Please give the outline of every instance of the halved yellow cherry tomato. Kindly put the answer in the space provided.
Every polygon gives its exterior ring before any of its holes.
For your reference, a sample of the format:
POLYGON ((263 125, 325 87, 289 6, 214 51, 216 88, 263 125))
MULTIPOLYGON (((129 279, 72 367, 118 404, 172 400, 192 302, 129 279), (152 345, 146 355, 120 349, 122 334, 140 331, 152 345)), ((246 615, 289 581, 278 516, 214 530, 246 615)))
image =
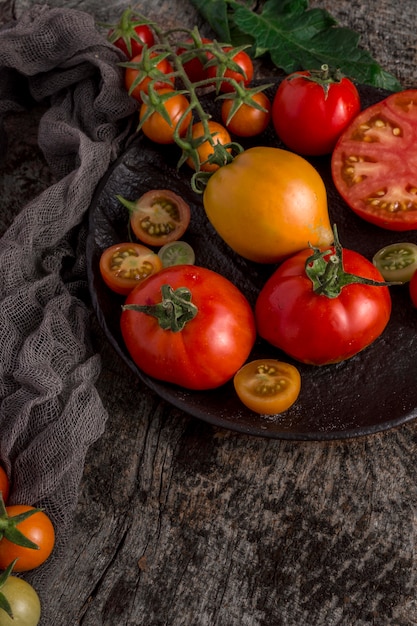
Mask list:
POLYGON ((391 281, 408 282, 417 269, 417 245, 412 243, 395 243, 384 247, 377 252, 373 258, 373 263, 386 281, 391 281))
POLYGON ((242 403, 254 412, 270 415, 282 413, 295 403, 299 395, 301 387, 301 377, 298 369, 293 365, 273 359, 258 359, 245 364, 234 376, 234 386, 237 394, 242 403))
POLYGON ((111 246, 104 250, 101 256, 99 265, 101 275, 107 286, 115 292, 122 295, 127 295, 135 286, 162 269, 162 263, 157 254, 150 249, 143 245, 131 242, 124 242, 111 246))
POLYGON ((143 243, 150 246, 161 246, 171 241, 176 241, 184 234, 190 222, 191 212, 189 205, 182 197, 170 190, 163 189, 148 191, 135 201, 130 201, 117 194, 116 198, 128 209, 130 216, 130 225, 135 236, 143 243))

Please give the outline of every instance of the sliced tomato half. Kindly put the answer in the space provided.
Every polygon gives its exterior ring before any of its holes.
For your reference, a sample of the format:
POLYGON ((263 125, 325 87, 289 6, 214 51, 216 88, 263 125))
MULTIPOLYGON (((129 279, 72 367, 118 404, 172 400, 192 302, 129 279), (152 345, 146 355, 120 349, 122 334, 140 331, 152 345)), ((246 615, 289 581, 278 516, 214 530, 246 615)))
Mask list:
POLYGON ((417 229, 417 90, 406 90, 394 94, 362 111, 353 121, 339 139, 332 156, 332 175, 336 187, 342 197, 355 213, 367 221, 389 230, 398 231, 417 229))
POLYGON ((111 246, 104 250, 101 256, 99 265, 101 275, 107 286, 115 292, 122 295, 127 295, 135 286, 162 269, 162 263, 157 254, 150 249, 143 245, 131 242, 124 242, 111 246))

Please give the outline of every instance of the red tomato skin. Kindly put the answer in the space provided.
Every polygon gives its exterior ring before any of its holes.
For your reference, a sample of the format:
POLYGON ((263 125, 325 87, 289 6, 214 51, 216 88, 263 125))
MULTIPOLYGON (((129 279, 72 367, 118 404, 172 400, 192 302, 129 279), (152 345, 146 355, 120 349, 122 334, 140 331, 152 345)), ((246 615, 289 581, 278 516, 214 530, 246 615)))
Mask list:
POLYGON ((308 70, 287 76, 280 84, 273 99, 272 112, 273 125, 278 136, 288 148, 300 154, 314 156, 330 154, 342 132, 359 112, 361 107, 359 94, 354 84, 348 78, 342 78, 341 83, 331 83, 326 94, 321 85, 303 77, 309 75, 308 70))
POLYGON ((413 306, 417 308, 417 271, 415 271, 409 283, 409 291, 411 299, 413 306))
MULTIPOLYGON (((234 62, 241 68, 240 72, 235 71, 227 68, 223 76, 230 79, 233 79, 244 86, 248 86, 252 81, 254 73, 253 63, 250 56, 243 50, 232 57, 234 62)), ((233 85, 227 81, 220 82, 219 91, 225 93, 234 91, 233 85)), ((215 78, 217 74, 217 65, 207 67, 207 78, 215 78)), ((229 52, 233 49, 230 47, 226 47, 222 49, 226 52, 229 52)), ((208 58, 212 58, 213 55, 208 54, 208 58)))
MULTIPOLYGON (((207 72, 201 60, 197 57, 183 63, 183 67, 190 81, 194 83, 208 79, 207 72)), ((204 45, 212 43, 212 40, 207 38, 202 38, 200 42, 204 45)), ((182 47, 178 47, 177 54, 179 55, 185 52, 189 48, 182 47)), ((189 44, 193 43, 193 38, 186 38, 185 43, 189 44)), ((208 53, 204 53, 207 58, 209 58, 208 53)), ((196 50, 198 49, 196 46, 196 50)))
MULTIPOLYGON (((300 252, 283 263, 268 280, 260 292, 255 308, 255 315, 259 335, 271 344, 281 349, 287 354, 301 362, 314 365, 323 365, 343 361, 353 356, 368 346, 380 336, 388 323, 391 312, 391 298, 388 287, 353 284, 344 287, 338 297, 333 299, 313 293, 312 282, 305 273, 305 261, 312 254, 310 249, 300 252)), ((356 252, 344 248, 343 253, 344 268, 346 272, 383 282, 382 276, 372 263, 356 252)))
POLYGON ((0 466, 0 490, 2 494, 3 502, 7 503, 9 495, 10 487, 10 483, 7 475, 6 472, 2 466, 0 466))
POLYGON ((132 291, 126 300, 126 304, 151 305, 161 301, 160 287, 167 283, 174 289, 186 286, 192 291, 192 301, 198 308, 198 314, 179 332, 162 330, 154 317, 141 312, 123 310, 121 318, 121 329, 124 340, 132 359, 143 372, 151 377, 173 383, 185 388, 199 390, 216 388, 230 380, 246 360, 255 342, 256 330, 253 312, 244 295, 227 279, 213 271, 196 266, 180 265, 170 267, 151 277, 132 291))
MULTIPOLYGON (((133 89, 130 93, 131 97, 132 97, 139 102, 142 103, 142 97, 141 92, 148 93, 149 85, 153 79, 149 76, 145 76, 133 89)), ((126 90, 129 92, 139 72, 133 67, 126 67, 124 79, 126 90)), ((160 80, 153 82, 153 86, 155 90, 168 89, 172 89, 175 81, 174 77, 170 76, 166 81, 160 80)), ((167 75, 173 72, 173 66, 165 57, 156 66, 159 71, 167 75)), ((130 60, 131 63, 140 63, 142 55, 140 54, 130 60)), ((151 53, 151 58, 158 55, 155 53, 151 53)))
MULTIPOLYGON (((130 54, 125 40, 123 36, 120 36, 113 44, 118 48, 130 59, 140 54, 144 45, 151 47, 155 42, 153 33, 147 24, 143 24, 135 27, 131 26, 140 40, 140 42, 131 37, 130 39, 131 51, 130 54)), ((108 36, 111 38, 114 31, 110 29, 108 36)))

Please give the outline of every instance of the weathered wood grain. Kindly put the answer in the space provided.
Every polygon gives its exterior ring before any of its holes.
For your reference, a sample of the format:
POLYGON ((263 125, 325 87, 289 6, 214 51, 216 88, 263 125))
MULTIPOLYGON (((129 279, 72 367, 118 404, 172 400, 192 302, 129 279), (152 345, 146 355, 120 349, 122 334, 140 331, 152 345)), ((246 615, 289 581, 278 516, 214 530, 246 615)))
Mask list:
MULTIPOLYGON (((415 544, 416 540, 417 474, 416 465, 417 431, 414 424, 366 438, 343 442, 305 443, 260 439, 216 429, 175 410, 145 388, 115 355, 94 319, 92 337, 104 363, 99 389, 110 416, 104 436, 90 449, 83 479, 72 540, 58 576, 51 582, 49 599, 45 603, 45 626, 410 626, 417 623, 415 544)), ((336 3, 315 0, 311 5, 327 8, 342 24, 360 33, 362 42, 382 65, 410 87, 417 83, 414 0, 403 1, 401 15, 394 0, 340 0, 336 3)), ((36 115, 11 117, 8 128, 14 129, 8 160, 1 171, 4 183, 2 230, 13 217, 17 188, 22 204, 52 179, 35 144, 36 115)), ((169 25, 201 23, 187 0, 137 2, 144 13, 169 25)), ((107 3, 86 0, 79 2, 49 0, 49 6, 71 6, 90 11, 101 20, 112 20, 127 3, 120 0, 107 3)), ((29 0, 0 2, 1 16, 19 15, 34 3, 29 0)))

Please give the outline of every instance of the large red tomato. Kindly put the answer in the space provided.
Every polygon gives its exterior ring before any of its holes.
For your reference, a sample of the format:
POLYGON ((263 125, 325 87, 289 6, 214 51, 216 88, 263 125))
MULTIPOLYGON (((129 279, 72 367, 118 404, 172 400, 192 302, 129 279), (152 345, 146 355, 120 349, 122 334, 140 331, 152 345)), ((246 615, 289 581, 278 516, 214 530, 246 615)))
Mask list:
POLYGON ((121 318, 121 330, 127 348, 133 360, 146 375, 191 389, 208 389, 217 387, 230 380, 246 360, 253 346, 256 336, 254 316, 251 308, 244 295, 227 279, 209 269, 188 265, 180 265, 167 268, 149 278, 133 290, 127 298, 121 318))
POLYGON ((360 111, 360 97, 354 84, 346 77, 333 76, 325 65, 321 71, 301 71, 289 75, 280 84, 273 99, 272 116, 273 124, 277 134, 289 149, 304 155, 320 155, 329 154, 333 149, 341 133, 360 111))
POLYGON ((391 299, 388 287, 350 281, 348 274, 383 283, 383 277, 372 263, 355 251, 331 248, 331 254, 322 253, 317 249, 307 249, 286 260, 268 280, 259 295, 255 310, 258 331, 261 337, 299 361, 315 365, 322 365, 342 361, 351 357, 369 345, 379 337, 388 323, 391 312, 391 299))
POLYGON ((394 94, 361 112, 348 127, 340 138, 332 155, 332 175, 337 189, 349 206, 362 218, 383 228, 396 231, 404 231, 417 228, 417 190, 415 165, 417 158, 417 90, 407 90, 394 94))

